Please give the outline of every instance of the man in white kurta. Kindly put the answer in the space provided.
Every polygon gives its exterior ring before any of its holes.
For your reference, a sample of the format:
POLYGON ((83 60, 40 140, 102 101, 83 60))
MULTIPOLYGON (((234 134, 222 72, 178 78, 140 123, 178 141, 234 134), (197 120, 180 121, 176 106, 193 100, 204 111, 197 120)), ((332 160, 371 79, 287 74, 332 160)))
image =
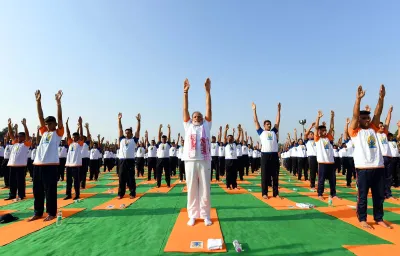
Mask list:
POLYGON ((198 218, 204 219, 204 224, 208 226, 212 225, 210 214, 211 205, 210 198, 210 186, 211 164, 210 139, 211 121, 211 101, 210 90, 211 82, 208 78, 205 83, 206 97, 206 114, 204 120, 202 114, 199 112, 193 112, 191 118, 188 111, 188 99, 189 81, 186 79, 184 83, 184 114, 183 114, 185 133, 185 146, 183 152, 182 159, 185 163, 186 179, 188 193, 187 208, 189 220, 187 224, 192 227, 198 218))

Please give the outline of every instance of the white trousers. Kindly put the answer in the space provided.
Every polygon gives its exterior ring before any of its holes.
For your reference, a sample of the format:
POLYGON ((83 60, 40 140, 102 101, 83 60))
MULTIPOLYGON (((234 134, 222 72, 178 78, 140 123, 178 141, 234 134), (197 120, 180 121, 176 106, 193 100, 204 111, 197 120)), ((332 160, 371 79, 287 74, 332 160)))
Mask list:
POLYGON ((211 207, 210 196, 210 189, 211 161, 199 160, 193 161, 185 161, 185 168, 187 188, 187 209, 189 218, 210 218, 210 211, 211 207))

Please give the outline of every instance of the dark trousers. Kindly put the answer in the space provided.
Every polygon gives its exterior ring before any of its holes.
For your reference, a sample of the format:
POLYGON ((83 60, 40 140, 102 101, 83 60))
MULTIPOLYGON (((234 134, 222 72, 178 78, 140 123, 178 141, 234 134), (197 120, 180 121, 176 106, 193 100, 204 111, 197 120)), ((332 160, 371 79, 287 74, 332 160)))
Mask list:
POLYGON ((7 166, 9 161, 9 159, 4 159, 2 163, 3 173, 5 187, 9 187, 10 175, 10 167, 7 166))
POLYGON ((25 174, 26 166, 22 167, 10 167, 10 187, 9 198, 16 198, 17 192, 18 190, 18 195, 21 199, 25 198, 25 190, 26 186, 25 179, 25 174))
MULTIPOLYGON (((315 188, 316 175, 318 170, 318 164, 316 156, 309 156, 308 158, 310 170, 310 186, 311 188, 315 188)), ((290 160, 290 158, 287 159, 290 160)))
POLYGON ((33 178, 33 160, 30 158, 28 158, 27 167, 27 169, 29 173, 31 178, 33 178))
POLYGON ((307 158, 305 157, 299 157, 297 158, 298 162, 298 180, 301 180, 303 171, 304 173, 305 180, 308 180, 308 170, 306 165, 307 161, 307 158))
POLYGON ((170 173, 169 162, 169 158, 157 158, 156 173, 157 183, 157 187, 160 187, 161 185, 161 179, 163 170, 164 170, 165 178, 165 180, 167 184, 167 186, 170 186, 170 173))
POLYGON ((250 166, 249 160, 249 156, 247 155, 242 155, 243 164, 243 168, 245 172, 246 176, 248 176, 249 170, 249 164, 250 166))
POLYGON ((116 167, 116 172, 118 176, 119 174, 119 158, 117 158, 115 159, 116 167))
POLYGON ((93 177, 96 181, 98 178, 98 177, 100 170, 99 160, 97 159, 93 160, 90 160, 89 164, 90 166, 90 175, 89 180, 93 180, 93 177))
POLYGON ((318 196, 322 196, 324 191, 324 185, 325 179, 329 179, 330 190, 330 194, 332 197, 336 196, 336 175, 334 167, 334 163, 330 164, 323 164, 319 163, 318 166, 318 196))
POLYGON ((180 158, 178 161, 179 171, 179 176, 181 181, 186 180, 185 169, 185 165, 184 160, 183 162, 180 158))
POLYGON ((175 176, 176 174, 177 162, 178 158, 174 156, 170 156, 169 161, 170 174, 171 176, 175 176))
POLYGON ((219 181, 219 173, 220 175, 219 166, 219 161, 218 156, 212 156, 211 165, 211 180, 212 182, 213 174, 213 170, 215 170, 215 172, 216 180, 219 181))
POLYGON ((244 172, 243 161, 242 156, 238 156, 237 159, 237 172, 239 173, 239 177, 241 181, 243 180, 244 172))
POLYGON ((86 185, 86 178, 88 170, 89 164, 90 159, 88 158, 82 158, 82 167, 80 169, 80 175, 79 175, 81 183, 81 188, 85 189, 86 185))
POLYGON ((337 169, 338 174, 340 172, 341 168, 341 166, 340 157, 334 157, 335 167, 335 172, 337 169))
POLYGON ((141 175, 143 178, 144 172, 144 158, 142 157, 138 157, 134 160, 136 161, 137 177, 139 177, 141 175))
POLYGON ((349 168, 349 164, 348 157, 342 157, 342 174, 345 175, 346 175, 347 172, 349 168))
POLYGON ((151 157, 149 158, 148 159, 148 181, 152 180, 151 179, 151 174, 153 170, 154 179, 156 179, 156 174, 157 158, 155 157, 151 157))
POLYGON ((72 183, 74 184, 75 196, 78 197, 80 196, 80 177, 79 179, 80 171, 80 167, 66 167, 66 195, 71 197, 72 183))
POLYGON ((4 171, 3 168, 4 170, 3 165, 4 157, 0 157, 0 177, 4 177, 4 171))
POLYGON ((400 158, 398 157, 394 157, 393 156, 391 165, 390 167, 393 178, 393 184, 396 188, 397 187, 400 185, 400 170, 399 166, 400 162, 400 158))
POLYGON ((104 171, 105 173, 107 169, 109 173, 110 172, 114 166, 114 159, 110 158, 105 158, 104 161, 104 171))
POLYGON ((384 193, 385 199, 392 197, 391 185, 392 185, 393 178, 391 170, 391 157, 384 156, 383 158, 384 160, 384 177, 385 181, 384 188, 384 193))
MULTIPOLYGON (((254 163, 254 161, 252 157, 249 157, 249 165, 251 169, 251 172, 254 173, 253 167, 254 165, 253 161, 254 163)), ((249 169, 246 169, 246 176, 248 176, 248 171, 247 170, 249 169)))
POLYGON ((297 157, 291 157, 292 162, 291 160, 292 167, 291 165, 292 169, 292 173, 293 175, 297 175, 298 166, 297 157))
POLYGON ((279 158, 277 152, 272 152, 274 153, 262 153, 261 158, 261 179, 262 195, 268 195, 268 184, 271 180, 271 176, 272 178, 273 197, 275 197, 279 195, 278 186, 278 174, 277 170, 278 170, 277 166, 279 166, 279 158))
POLYGON ((46 212, 51 216, 56 216, 57 210, 57 184, 59 175, 58 174, 58 165, 47 165, 45 166, 35 166, 33 173, 33 182, 34 204, 34 211, 36 216, 42 216, 44 211, 44 202, 46 198, 46 212))
POLYGON ((384 190, 385 182, 384 171, 381 167, 380 169, 369 169, 361 170, 357 169, 357 185, 358 189, 357 202, 357 216, 359 221, 367 221, 367 206, 369 189, 371 188, 372 197, 373 205, 373 212, 374 220, 378 222, 383 220, 384 213, 383 209, 384 197, 384 190))
POLYGON ((66 158, 59 158, 58 172, 59 176, 59 180, 63 180, 62 181, 64 180, 65 166, 66 162, 66 158))
POLYGON ((291 174, 292 172, 292 159, 293 158, 289 157, 287 159, 287 169, 291 174))
POLYGON ((220 176, 225 176, 225 157, 219 157, 218 160, 219 160, 220 176))
POLYGON ((135 159, 119 159, 119 181, 118 196, 122 197, 125 195, 126 191, 126 186, 127 184, 130 191, 130 196, 136 196, 136 191, 135 170, 135 159))
POLYGON ((352 175, 354 178, 355 172, 354 158, 352 157, 346 157, 345 161, 347 162, 346 165, 347 165, 346 170, 347 168, 346 176, 346 180, 347 186, 351 186, 352 179, 352 175))
POLYGON ((227 188, 237 188, 237 159, 225 159, 226 180, 226 184, 227 188))

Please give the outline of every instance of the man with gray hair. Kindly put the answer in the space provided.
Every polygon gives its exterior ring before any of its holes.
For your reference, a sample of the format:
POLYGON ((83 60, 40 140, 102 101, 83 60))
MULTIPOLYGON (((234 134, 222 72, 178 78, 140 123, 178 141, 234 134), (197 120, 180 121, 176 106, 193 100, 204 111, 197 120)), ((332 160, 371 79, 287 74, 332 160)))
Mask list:
POLYGON ((185 167, 187 187, 188 193, 187 208, 189 220, 187 224, 192 227, 195 224, 196 218, 203 218, 206 226, 212 225, 210 214, 211 205, 210 200, 210 185, 211 165, 210 136, 212 115, 211 106, 211 96, 210 92, 211 86, 211 82, 208 77, 205 83, 206 99, 206 113, 203 121, 203 115, 197 111, 192 113, 192 118, 190 118, 188 107, 188 91, 190 87, 188 79, 184 80, 184 90, 183 113, 185 136, 185 146, 183 151, 182 160, 185 161, 185 167))

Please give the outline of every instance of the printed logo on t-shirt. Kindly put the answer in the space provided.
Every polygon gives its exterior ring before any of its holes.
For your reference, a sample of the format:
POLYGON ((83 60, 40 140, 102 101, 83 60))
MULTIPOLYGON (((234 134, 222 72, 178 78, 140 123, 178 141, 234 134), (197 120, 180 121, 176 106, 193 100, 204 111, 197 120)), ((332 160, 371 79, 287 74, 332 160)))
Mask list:
POLYGON ((324 149, 329 149, 329 141, 325 140, 323 141, 324 149))
POLYGON ((48 132, 47 135, 46 137, 45 135, 45 138, 43 142, 45 144, 49 144, 51 139, 52 139, 53 133, 48 132))
POLYGON ((14 145, 12 149, 14 153, 17 152, 18 152, 20 146, 18 145, 14 145))
POLYGON ((273 140, 273 137, 271 133, 268 133, 267 138, 267 140, 273 140))
POLYGON ((380 136, 381 143, 384 144, 382 145, 388 144, 387 139, 385 136, 380 136))
POLYGON ((75 145, 70 145, 69 150, 70 151, 72 152, 75 151, 75 145))
POLYGON ((374 136, 373 135, 369 135, 367 139, 367 143, 369 148, 376 148, 376 141, 374 136))

